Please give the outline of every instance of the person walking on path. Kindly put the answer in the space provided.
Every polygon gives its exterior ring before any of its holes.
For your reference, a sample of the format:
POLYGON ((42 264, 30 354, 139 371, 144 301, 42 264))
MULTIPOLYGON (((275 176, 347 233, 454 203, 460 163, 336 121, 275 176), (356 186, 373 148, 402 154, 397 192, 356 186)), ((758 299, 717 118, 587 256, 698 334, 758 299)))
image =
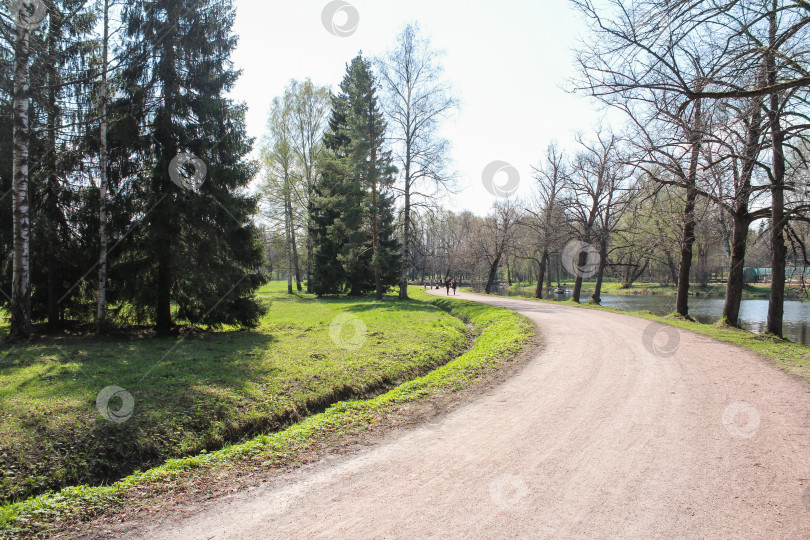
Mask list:
POLYGON ((451 281, 450 277, 445 278, 445 283, 446 293, 449 297, 449 293, 451 285, 451 281))
POLYGON ((451 287, 455 297, 457 288, 457 283, 455 279, 452 279, 451 283, 451 287))

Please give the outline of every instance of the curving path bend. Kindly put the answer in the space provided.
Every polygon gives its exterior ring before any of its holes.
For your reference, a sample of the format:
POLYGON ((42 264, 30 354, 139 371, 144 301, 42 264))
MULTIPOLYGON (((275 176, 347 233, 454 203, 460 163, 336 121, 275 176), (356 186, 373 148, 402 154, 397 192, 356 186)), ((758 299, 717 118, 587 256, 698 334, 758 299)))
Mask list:
POLYGON ((810 386, 750 353, 690 332, 669 329, 629 316, 516 299, 459 294, 463 298, 510 308, 531 318, 540 328, 547 342, 519 373, 487 393, 447 414, 439 424, 423 425, 351 455, 326 460, 270 480, 259 488, 212 501, 177 518, 158 519, 127 533, 133 538, 394 538, 681 537, 810 538, 810 386))

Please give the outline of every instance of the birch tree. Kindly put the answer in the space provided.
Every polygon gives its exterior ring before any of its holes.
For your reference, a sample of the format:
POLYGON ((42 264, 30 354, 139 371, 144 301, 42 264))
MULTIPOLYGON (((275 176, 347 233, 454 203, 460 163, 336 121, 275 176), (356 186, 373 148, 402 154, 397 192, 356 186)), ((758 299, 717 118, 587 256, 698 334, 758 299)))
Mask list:
POLYGON ((440 63, 442 53, 432 48, 430 40, 422 35, 418 25, 410 24, 397 36, 397 46, 377 61, 379 77, 385 96, 383 103, 389 126, 390 138, 394 146, 394 156, 400 172, 400 179, 396 188, 402 203, 401 219, 403 254, 399 298, 407 299, 408 278, 413 264, 414 237, 413 230, 413 213, 418 207, 428 205, 443 191, 450 187, 454 178, 447 168, 449 143, 438 134, 440 125, 458 106, 458 100, 452 95, 450 86, 442 79, 443 69, 440 63))
POLYGON ((266 174, 264 196, 270 207, 268 217, 282 225, 284 231, 288 294, 293 294, 293 278, 295 275, 297 290, 302 290, 297 257, 295 213, 293 203, 299 180, 299 172, 296 168, 296 156, 293 148, 295 135, 292 118, 294 104, 292 90, 288 88, 283 97, 278 97, 273 100, 268 126, 269 139, 262 151, 266 174))
POLYGON ((32 30, 43 20, 45 7, 40 0, 34 0, 33 3, 18 2, 12 4, 12 15, 15 19, 13 108, 14 114, 13 175, 12 193, 13 207, 13 269, 11 303, 11 318, 8 340, 12 341, 26 338, 32 334, 31 305, 31 281, 30 258, 31 212, 29 193, 29 144, 30 140, 29 117, 31 83, 30 78, 30 42, 32 30))
POLYGON ((322 139, 330 108, 330 92, 328 88, 316 86, 307 78, 304 82, 292 81, 289 87, 294 101, 292 112, 292 118, 294 133, 293 144, 302 178, 302 185, 294 192, 298 207, 305 209, 306 223, 305 227, 307 292, 312 293, 310 276, 312 272, 313 256, 313 247, 311 235, 311 207, 319 156, 322 149, 322 139))

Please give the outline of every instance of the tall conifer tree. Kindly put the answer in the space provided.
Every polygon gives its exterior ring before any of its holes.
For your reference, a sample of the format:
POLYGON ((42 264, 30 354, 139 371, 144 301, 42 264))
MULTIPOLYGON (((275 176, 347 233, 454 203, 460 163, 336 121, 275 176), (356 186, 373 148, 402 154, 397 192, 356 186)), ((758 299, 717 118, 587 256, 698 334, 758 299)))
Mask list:
POLYGON ((397 282, 397 266, 399 262, 399 245, 394 235, 393 198, 390 193, 396 171, 391 162, 390 152, 385 149, 385 123, 377 100, 377 86, 368 61, 360 54, 349 64, 338 95, 333 98, 333 110, 329 130, 324 141, 327 151, 321 177, 315 188, 312 219, 315 250, 313 273, 313 290, 318 294, 334 294, 342 292, 357 295, 373 290, 378 298, 397 282))
POLYGON ((255 324, 261 311, 252 294, 265 278, 259 273, 263 260, 258 231, 251 221, 258 202, 245 192, 256 170, 256 164, 246 159, 253 142, 245 133, 245 108, 225 97, 239 76, 228 60, 238 41, 232 32, 235 13, 230 0, 140 0, 127 7, 128 37, 134 45, 133 55, 139 57, 139 64, 128 71, 124 87, 137 101, 145 99, 155 105, 145 127, 151 140, 148 150, 151 160, 148 181, 139 187, 144 221, 128 260, 130 297, 141 312, 155 318, 158 334, 167 335, 173 326, 173 302, 179 308, 177 315, 197 324, 255 324), (187 154, 194 158, 177 160, 187 154))

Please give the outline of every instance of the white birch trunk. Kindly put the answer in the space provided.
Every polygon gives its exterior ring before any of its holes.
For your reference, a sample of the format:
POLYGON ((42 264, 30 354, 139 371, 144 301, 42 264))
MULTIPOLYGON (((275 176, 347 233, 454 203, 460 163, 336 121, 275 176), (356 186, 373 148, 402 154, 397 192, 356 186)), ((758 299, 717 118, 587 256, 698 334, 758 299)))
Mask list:
POLYGON ((14 85, 13 108, 14 112, 13 173, 12 195, 13 199, 13 268, 11 310, 10 340, 18 339, 30 336, 32 332, 31 315, 30 242, 29 160, 29 144, 30 140, 29 123, 30 90, 29 47, 29 31, 23 23, 23 9, 17 15, 14 67, 14 85))

